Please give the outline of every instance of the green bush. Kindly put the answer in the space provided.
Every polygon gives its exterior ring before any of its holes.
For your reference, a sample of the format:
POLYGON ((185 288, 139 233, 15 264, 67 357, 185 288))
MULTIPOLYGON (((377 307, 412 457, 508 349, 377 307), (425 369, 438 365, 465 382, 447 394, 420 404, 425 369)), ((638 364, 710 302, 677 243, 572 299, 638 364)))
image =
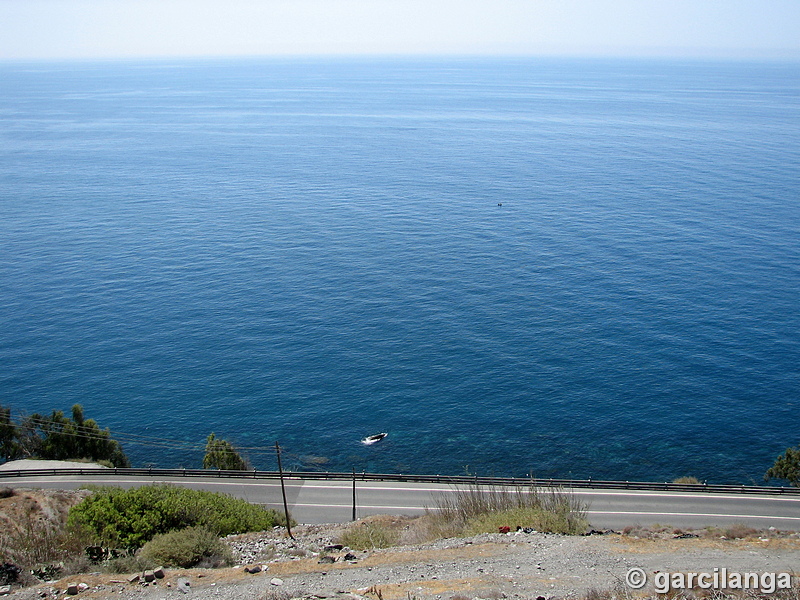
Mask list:
POLYGON ((269 529, 282 521, 279 515, 273 510, 260 507, 224 494, 180 488, 172 485, 159 484, 125 490, 111 487, 101 488, 70 510, 68 523, 87 530, 98 544, 120 548, 139 548, 158 534, 200 525, 220 536, 269 529))
POLYGON ((248 470, 248 464, 246 460, 242 458, 231 443, 225 440, 216 438, 214 432, 208 436, 203 464, 203 469, 242 470, 248 470))
POLYGON ((215 567, 232 565, 234 561, 230 547, 218 538, 216 534, 204 527, 200 526, 158 535, 144 545, 139 553, 140 557, 148 563, 187 568, 196 566, 215 567))

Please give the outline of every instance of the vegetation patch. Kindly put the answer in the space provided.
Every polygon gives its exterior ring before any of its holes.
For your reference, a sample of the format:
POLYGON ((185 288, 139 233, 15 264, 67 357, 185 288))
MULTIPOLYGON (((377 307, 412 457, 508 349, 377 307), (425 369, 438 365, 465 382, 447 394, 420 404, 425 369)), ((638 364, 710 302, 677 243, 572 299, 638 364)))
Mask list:
POLYGON ((231 548, 221 540, 215 533, 204 527, 199 526, 157 535, 142 547, 139 553, 140 557, 147 563, 186 568, 197 566, 209 568, 215 568, 234 564, 231 548))
POLYGON ((397 544, 400 538, 400 532, 395 528, 376 522, 361 522, 346 529, 339 537, 339 543, 352 549, 359 550, 368 550, 378 548, 384 548, 393 546, 397 544))
POLYGON ((450 537, 497 532, 503 529, 529 528, 542 532, 574 535, 583 533, 587 529, 586 506, 573 496, 561 490, 543 491, 533 486, 521 487, 470 486, 464 489, 457 489, 449 494, 443 494, 438 497, 434 509, 427 511, 431 533, 434 537, 450 537))
POLYGON ((257 506, 224 494, 180 488, 172 485, 159 484, 126 490, 112 487, 99 488, 90 496, 69 511, 68 525, 87 531, 95 543, 108 547, 138 549, 157 535, 191 527, 202 526, 218 536, 255 531, 262 531, 283 523, 283 518, 275 511, 257 506))

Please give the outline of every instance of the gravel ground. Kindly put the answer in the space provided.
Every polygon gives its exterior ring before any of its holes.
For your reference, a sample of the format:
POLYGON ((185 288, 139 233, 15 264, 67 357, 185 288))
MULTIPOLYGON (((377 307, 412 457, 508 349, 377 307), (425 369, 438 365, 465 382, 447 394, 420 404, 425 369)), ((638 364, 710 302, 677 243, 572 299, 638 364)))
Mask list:
POLYGON ((656 540, 616 534, 581 536, 565 536, 536 533, 487 534, 470 538, 441 540, 431 543, 366 552, 330 548, 342 526, 314 526, 295 528, 296 541, 289 540, 281 530, 228 538, 241 556, 241 565, 229 569, 167 571, 166 577, 146 586, 127 582, 127 577, 102 574, 79 576, 11 593, 9 600, 37 600, 43 598, 64 598, 67 584, 83 582, 89 587, 78 594, 79 598, 115 598, 124 600, 185 598, 231 600, 287 600, 291 598, 339 598, 343 600, 450 600, 455 596, 462 598, 583 598, 589 590, 608 590, 621 587, 630 568, 640 568, 652 578, 656 572, 710 572, 716 567, 741 572, 800 571, 800 541, 799 534, 735 540, 700 538, 676 539, 670 531, 656 540), (244 567, 262 567, 258 573, 247 573, 244 567))

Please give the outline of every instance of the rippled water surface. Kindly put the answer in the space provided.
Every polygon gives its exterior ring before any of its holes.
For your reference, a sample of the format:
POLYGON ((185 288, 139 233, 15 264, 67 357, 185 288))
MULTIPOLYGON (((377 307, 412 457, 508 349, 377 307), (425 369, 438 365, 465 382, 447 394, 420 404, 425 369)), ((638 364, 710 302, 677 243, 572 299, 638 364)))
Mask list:
POLYGON ((800 441, 800 65, 792 64, 453 59, 435 60, 4 64, 0 71, 0 402, 19 415, 82 403, 87 414, 118 433, 135 465, 200 467, 202 451, 174 447, 176 443, 200 446, 211 431, 240 445, 258 468, 276 467, 268 447, 279 439, 291 468, 431 473, 662 480, 688 474, 714 482, 758 482, 777 454, 800 441), (390 434, 382 443, 363 447, 357 440, 382 430, 390 434))

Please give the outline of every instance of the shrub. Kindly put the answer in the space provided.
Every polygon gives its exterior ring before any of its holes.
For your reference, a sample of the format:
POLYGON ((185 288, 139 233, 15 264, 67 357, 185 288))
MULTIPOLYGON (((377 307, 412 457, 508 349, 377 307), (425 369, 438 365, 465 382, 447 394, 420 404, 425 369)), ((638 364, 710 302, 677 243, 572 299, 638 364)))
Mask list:
POLYGON ((398 531, 380 524, 367 522, 358 524, 350 527, 343 532, 339 537, 339 543, 357 550, 367 550, 377 548, 384 548, 392 546, 396 544, 400 536, 398 531))
POLYGON ((214 432, 208 436, 203 463, 203 469, 242 470, 247 470, 248 466, 247 461, 241 457, 232 444, 226 440, 216 438, 214 432))
POLYGON ((200 525, 220 536, 269 529, 282 521, 275 511, 257 506, 224 494, 194 490, 163 484, 158 484, 125 490, 111 487, 99 489, 70 510, 68 521, 71 525, 85 528, 98 544, 120 548, 139 548, 158 534, 200 525))
POLYGON ((4 488, 0 488, 0 499, 4 498, 8 498, 13 496, 17 493, 12 488, 8 487, 2 487, 4 488))
POLYGON ((588 525, 585 505, 570 495, 560 490, 542 491, 534 487, 490 487, 472 486, 465 489, 457 489, 451 494, 443 494, 437 499, 435 511, 428 511, 432 531, 447 532, 451 535, 471 535, 482 532, 497 532, 500 526, 529 527, 545 532, 571 534, 583 533, 588 525))
POLYGON ((491 513, 472 518, 466 523, 465 532, 469 535, 476 535, 482 533, 497 533, 500 527, 509 527, 514 530, 518 527, 529 527, 538 531, 568 534, 576 534, 583 533, 586 528, 585 520, 572 518, 569 512, 545 510, 540 508, 528 507, 519 507, 491 513))
POLYGON ((680 484, 698 484, 702 483, 695 477, 691 476, 682 476, 684 477, 679 477, 673 480, 673 483, 680 484))
POLYGON ((216 534, 204 527, 193 527, 158 535, 144 545, 138 554, 141 558, 150 563, 187 568, 197 566, 213 567, 228 566, 234 563, 231 548, 219 539, 216 534))
POLYGON ((757 530, 742 523, 737 523, 725 529, 724 534, 727 537, 731 539, 742 539, 754 536, 754 535, 758 534, 758 530, 757 530))
POLYGON ((139 553, 127 554, 110 559, 103 563, 102 568, 107 573, 119 574, 141 572, 146 570, 153 569, 161 565, 152 560, 147 559, 139 555, 139 553))

